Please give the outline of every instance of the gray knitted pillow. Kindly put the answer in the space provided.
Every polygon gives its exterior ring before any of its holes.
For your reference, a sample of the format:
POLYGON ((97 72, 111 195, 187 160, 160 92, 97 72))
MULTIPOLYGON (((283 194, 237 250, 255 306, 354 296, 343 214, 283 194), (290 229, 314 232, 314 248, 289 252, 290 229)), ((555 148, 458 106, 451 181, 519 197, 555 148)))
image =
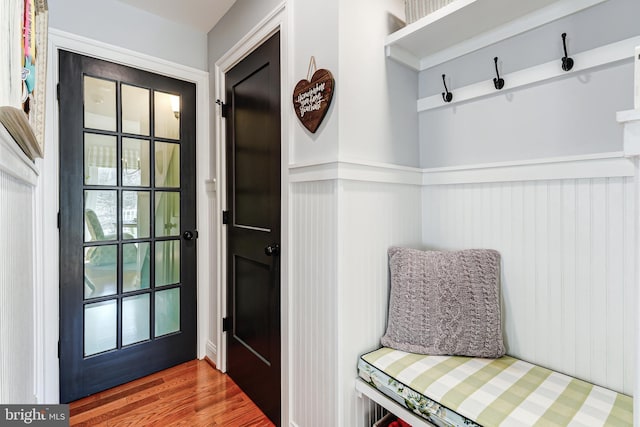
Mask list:
POLYGON ((505 352, 502 335, 499 293, 499 275, 500 256, 497 251, 476 249, 451 252, 429 251, 393 247, 388 250, 391 275, 391 289, 387 330, 381 341, 382 345, 409 352, 436 355, 458 355, 493 358, 501 357, 505 352))

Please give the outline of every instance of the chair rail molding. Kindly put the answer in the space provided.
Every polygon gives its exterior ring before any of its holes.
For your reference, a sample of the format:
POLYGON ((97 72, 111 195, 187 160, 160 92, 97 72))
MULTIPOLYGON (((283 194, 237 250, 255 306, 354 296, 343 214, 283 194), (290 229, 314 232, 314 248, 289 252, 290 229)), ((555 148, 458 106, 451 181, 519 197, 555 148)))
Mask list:
MULTIPOLYGON (((352 160, 344 160, 315 163, 289 164, 289 179, 291 183, 331 180, 346 180, 423 186, 453 184, 547 180, 635 176, 635 167, 625 151, 582 155, 480 164, 435 168, 419 168, 389 164, 352 160)), ((640 124, 637 132, 640 138, 640 124)), ((637 149, 640 154, 640 141, 637 149)))

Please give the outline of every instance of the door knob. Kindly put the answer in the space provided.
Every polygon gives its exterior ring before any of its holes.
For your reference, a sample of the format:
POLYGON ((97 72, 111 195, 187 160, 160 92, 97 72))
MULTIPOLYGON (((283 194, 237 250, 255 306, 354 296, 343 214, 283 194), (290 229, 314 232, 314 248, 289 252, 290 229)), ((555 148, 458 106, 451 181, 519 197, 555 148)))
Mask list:
POLYGON ((279 244, 275 243, 265 247, 265 254, 268 256, 278 256, 280 252, 280 249, 279 244))
POLYGON ((188 230, 183 233, 183 238, 188 241, 198 237, 198 235, 197 231, 192 231, 188 230))

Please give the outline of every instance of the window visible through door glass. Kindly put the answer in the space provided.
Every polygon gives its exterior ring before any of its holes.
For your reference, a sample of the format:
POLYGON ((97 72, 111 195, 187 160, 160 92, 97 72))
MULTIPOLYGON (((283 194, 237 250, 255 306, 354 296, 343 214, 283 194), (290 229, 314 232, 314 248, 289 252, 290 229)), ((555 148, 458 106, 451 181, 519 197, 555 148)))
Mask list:
POLYGON ((112 186, 117 184, 117 148, 116 146, 117 140, 115 136, 103 135, 91 133, 84 133, 84 181, 86 185, 110 185, 112 186))
POLYGON ((145 140, 129 138, 122 138, 122 186, 131 186, 148 187, 150 184, 150 150, 149 141, 145 140))

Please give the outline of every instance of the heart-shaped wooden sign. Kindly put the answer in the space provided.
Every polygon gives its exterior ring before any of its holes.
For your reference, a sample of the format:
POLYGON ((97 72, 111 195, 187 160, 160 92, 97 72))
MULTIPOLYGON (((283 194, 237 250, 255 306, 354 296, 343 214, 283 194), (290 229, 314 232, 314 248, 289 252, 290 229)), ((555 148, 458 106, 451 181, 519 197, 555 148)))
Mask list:
POLYGON ((302 123, 310 132, 315 133, 323 120, 328 110, 332 100, 334 88, 334 79, 330 71, 325 69, 318 69, 312 76, 311 81, 304 79, 298 82, 294 88, 293 101, 295 111, 298 118, 302 123))

